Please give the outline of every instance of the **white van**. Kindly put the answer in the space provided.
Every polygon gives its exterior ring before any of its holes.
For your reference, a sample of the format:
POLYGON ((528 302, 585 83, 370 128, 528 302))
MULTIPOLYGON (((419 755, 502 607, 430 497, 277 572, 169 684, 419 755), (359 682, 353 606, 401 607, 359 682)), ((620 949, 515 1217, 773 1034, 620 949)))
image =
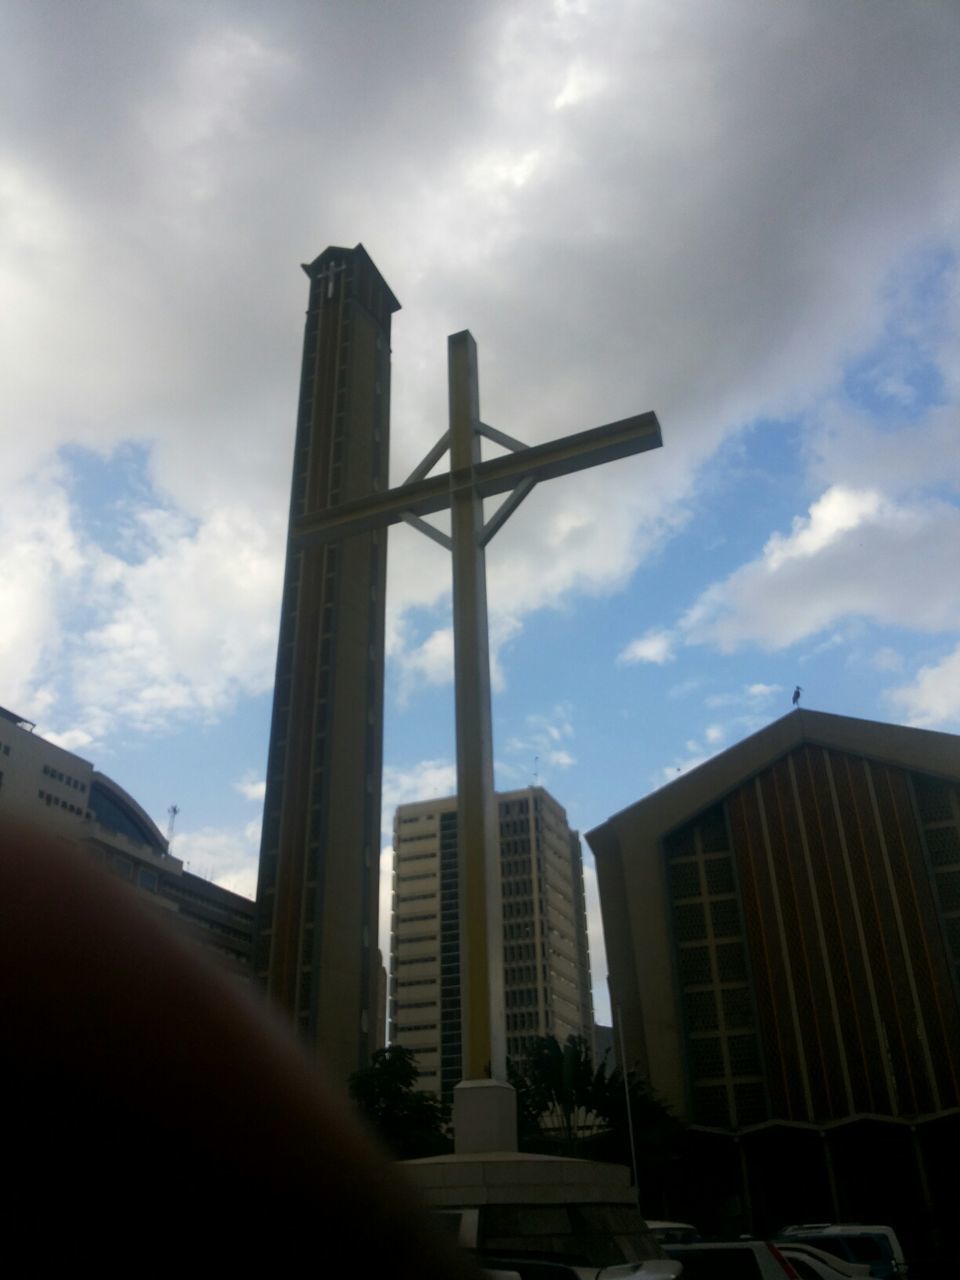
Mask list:
POLYGON ((877 1280, 902 1280, 908 1271, 902 1248, 894 1230, 890 1226, 853 1223, 808 1223, 791 1225, 782 1229, 778 1236, 785 1240, 794 1239, 806 1242, 850 1262, 869 1264, 869 1274, 877 1280))

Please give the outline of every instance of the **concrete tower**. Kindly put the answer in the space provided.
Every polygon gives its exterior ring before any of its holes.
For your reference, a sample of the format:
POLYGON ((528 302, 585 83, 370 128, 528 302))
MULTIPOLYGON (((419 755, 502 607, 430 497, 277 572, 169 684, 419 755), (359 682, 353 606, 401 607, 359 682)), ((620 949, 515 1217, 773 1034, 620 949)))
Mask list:
POLYGON ((293 539, 299 521, 388 487, 391 316, 400 306, 363 247, 330 248, 303 269, 310 279, 292 485, 290 515, 258 881, 255 967, 273 1001, 289 1012, 300 1033, 341 1080, 365 1063, 374 1044, 378 972, 377 940, 386 554, 386 529, 361 532, 335 542, 304 548, 293 539))

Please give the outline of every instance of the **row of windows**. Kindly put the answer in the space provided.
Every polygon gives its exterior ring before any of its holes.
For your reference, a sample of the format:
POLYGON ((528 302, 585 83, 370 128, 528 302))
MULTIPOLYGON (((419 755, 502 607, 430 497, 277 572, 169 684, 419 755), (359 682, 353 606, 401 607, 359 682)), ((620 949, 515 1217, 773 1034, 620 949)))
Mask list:
POLYGON ((539 1025, 539 1020, 536 1012, 522 1012, 520 1013, 507 1013, 506 1018, 507 1028, 508 1032, 528 1030, 529 1031, 536 1031, 539 1025))
POLYGON ((504 926, 503 933, 504 940, 510 940, 520 938, 526 939, 532 937, 534 932, 533 925, 529 924, 509 924, 504 926))
POLYGON ((82 816, 86 812, 84 808, 73 804, 61 799, 57 796, 43 790, 38 790, 38 798, 49 806, 61 807, 70 812, 82 816))
POLYGON ((525 1057, 528 1050, 532 1045, 534 1037, 528 1036, 517 1036, 508 1038, 507 1045, 507 1052, 509 1057, 514 1060, 521 1060, 525 1057))
POLYGON ((525 855, 529 856, 530 850, 530 842, 528 837, 510 839, 502 838, 500 846, 501 858, 505 859, 521 855, 525 855))
POLYGON ((514 985, 526 982, 535 982, 537 978, 536 969, 536 965, 523 965, 519 966, 505 968, 505 982, 509 985, 514 985))
POLYGON ((437 876, 436 871, 427 872, 402 875, 401 873, 397 878, 399 882, 407 883, 418 882, 429 880, 436 880, 437 876))
POLYGON ((681 981, 684 986, 692 986, 715 983, 742 983, 747 979, 746 962, 742 945, 738 942, 715 944, 712 948, 707 946, 682 947, 677 955, 681 981), (711 961, 711 949, 713 953, 716 967, 716 978, 711 961))
POLYGON ((513 820, 500 823, 500 836, 528 836, 530 831, 529 819, 525 819, 513 820))
POLYGON ((523 901, 503 904, 503 914, 505 918, 522 918, 534 915, 534 904, 528 899, 523 901))
POLYGON ((729 855, 720 855, 701 860, 693 858, 681 861, 674 861, 670 866, 670 881, 672 898, 677 899, 705 896, 709 894, 725 894, 734 892, 735 886, 733 862, 729 855), (701 867, 703 879, 701 883, 701 867))
MULTIPOLYGON (((61 771, 55 769, 48 765, 44 765, 42 771, 43 775, 51 777, 52 779, 82 792, 86 792, 86 784, 82 783, 77 779, 65 774, 61 771)), ((7 755, 10 749, 7 749, 7 755)))
POLYGON ((527 815, 529 810, 528 798, 524 798, 512 800, 502 800, 499 805, 499 810, 501 818, 508 818, 514 815, 527 815))
POLYGON ((732 898, 713 901, 708 904, 698 902, 675 906, 673 910, 675 933, 679 942, 691 942, 707 939, 707 922, 706 907, 709 906, 709 919, 714 937, 738 937, 741 933, 739 906, 736 899, 732 898))
POLYGON ((507 860, 503 860, 501 864, 501 874, 504 879, 509 876, 530 875, 530 860, 528 856, 524 858, 514 858, 507 860))
POLYGON ((523 896, 528 897, 532 895, 533 889, 532 880, 528 878, 514 881, 508 879, 503 881, 502 888, 503 895, 506 897, 513 896, 523 896))
POLYGON ((505 1000, 507 1007, 515 1008, 534 1007, 538 1006, 538 991, 534 988, 508 989, 505 994, 505 1000))
POLYGON ((514 962, 534 959, 536 956, 536 945, 533 943, 526 943, 522 944, 512 944, 504 946, 504 957, 506 962, 514 962))

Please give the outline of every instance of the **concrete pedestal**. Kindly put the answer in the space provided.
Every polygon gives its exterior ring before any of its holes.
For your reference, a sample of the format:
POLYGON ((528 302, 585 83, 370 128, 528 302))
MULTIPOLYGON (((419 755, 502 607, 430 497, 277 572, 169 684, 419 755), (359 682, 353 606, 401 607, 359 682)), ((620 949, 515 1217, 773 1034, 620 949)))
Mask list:
POLYGON ((455 1152, 457 1156, 493 1152, 517 1152, 516 1091, 507 1083, 491 1079, 462 1081, 454 1090, 453 1117, 455 1152))
POLYGON ((468 1251, 507 1258, 522 1256, 546 1258, 597 1273, 617 1258, 628 1266, 620 1274, 633 1274, 637 1264, 643 1260, 645 1277, 674 1280, 680 1270, 680 1263, 663 1258, 643 1219, 626 1167, 576 1159, 522 1153, 490 1152, 455 1154, 403 1162, 401 1167, 433 1211, 445 1215, 447 1229, 455 1229, 461 1245, 468 1251))

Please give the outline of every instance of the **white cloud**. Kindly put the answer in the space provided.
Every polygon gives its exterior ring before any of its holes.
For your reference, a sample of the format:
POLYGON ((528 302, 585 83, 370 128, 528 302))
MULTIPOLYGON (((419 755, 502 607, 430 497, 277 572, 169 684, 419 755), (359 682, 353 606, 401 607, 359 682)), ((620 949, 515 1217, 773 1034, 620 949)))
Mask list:
POLYGON ((749 698, 760 700, 769 698, 783 689, 779 684, 766 684, 761 682, 757 682, 745 687, 745 692, 749 698))
POLYGON ((75 728, 61 733, 47 732, 43 734, 46 739, 65 750, 76 753, 94 741, 93 735, 82 729, 75 728))
POLYGON ((396 808, 401 804, 456 794, 457 786, 456 763, 441 759, 427 759, 404 768, 388 765, 384 766, 382 788, 382 835, 387 841, 392 837, 393 819, 396 808))
POLYGON ((763 561, 768 572, 775 572, 789 561, 813 556, 822 551, 844 534, 876 516, 880 503, 880 496, 877 492, 852 490, 835 485, 810 507, 809 518, 795 517, 790 535, 785 537, 777 533, 773 534, 764 548, 763 561))
POLYGON ((166 513, 145 513, 152 548, 143 559, 131 564, 100 554, 98 566, 107 598, 99 624, 84 634, 72 663, 76 695, 92 719, 120 718, 146 730, 165 725, 170 719, 188 716, 211 720, 233 705, 238 695, 261 693, 272 686, 281 573, 277 536, 269 536, 253 511, 223 508, 211 514, 192 534, 184 532, 178 519, 168 520, 166 513))
POLYGON ((686 644, 709 644, 727 653, 752 643, 767 649, 782 649, 819 633, 843 619, 860 618, 932 632, 960 627, 960 593, 955 588, 955 566, 960 560, 960 508, 936 499, 913 503, 893 503, 872 492, 858 493, 834 487, 811 505, 808 517, 795 519, 791 535, 772 534, 761 555, 723 580, 708 587, 677 623, 686 644))
POLYGON ((757 707, 782 691, 782 687, 778 684, 770 684, 757 682, 749 685, 744 685, 740 691, 723 693, 708 696, 705 700, 705 704, 711 708, 716 708, 732 706, 757 707))
POLYGON ((59 468, 49 467, 35 474, 19 486, 0 486, 0 544, 4 548, 0 587, 0 663, 4 676, 5 700, 21 713, 37 718, 56 698, 49 688, 41 703, 36 696, 50 661, 59 655, 64 641, 62 619, 68 605, 77 605, 78 580, 86 565, 86 556, 74 524, 70 503, 59 468))
POLYGON ((704 736, 707 743, 711 745, 715 745, 723 741, 726 736, 726 729, 722 725, 714 723, 706 727, 704 731, 704 736))
POLYGON ((960 727, 960 645, 938 662, 921 667, 912 682, 891 691, 890 700, 910 724, 923 727, 960 727))
POLYGON ((655 628, 628 644, 619 654, 617 660, 621 664, 644 662, 662 665, 675 658, 674 649, 675 637, 671 631, 655 628))
POLYGON ((252 899, 256 897, 256 890, 260 835, 260 822, 254 821, 242 827, 231 828, 204 827, 195 830, 181 829, 176 831, 171 852, 193 873, 252 899))
POLYGON ((262 803, 265 797, 265 780, 257 779, 255 775, 249 774, 242 779, 234 783, 234 789, 240 793, 244 798, 252 802, 262 803))
MULTIPOLYGON (((139 565, 91 555, 83 575, 64 567, 75 536, 67 504, 45 528, 25 510, 5 538, 0 637, 10 701, 63 690, 45 668, 65 635, 85 634, 92 651, 68 672, 87 726, 216 716, 240 697, 270 685, 304 290, 295 262, 331 242, 364 240, 405 305, 394 327, 393 474, 408 470, 446 427, 443 336, 470 323, 480 340, 483 416, 531 443, 653 406, 661 412, 667 449, 538 487, 490 547, 491 619, 510 635, 531 611, 624 586, 641 560, 690 517, 696 472, 742 424, 808 407, 835 385, 849 359, 885 333, 885 281, 914 246, 956 247, 955 196, 960 160, 954 20, 948 6, 872 11, 797 2, 773 25, 763 5, 735 0, 714 13, 657 0, 610 16, 601 5, 423 5, 411 0, 368 23, 360 5, 251 11, 220 2, 195 10, 85 4, 82 13, 30 4, 0 54, 0 117, 5 120, 0 266, 6 474, 21 481, 69 441, 107 452, 121 439, 145 444, 156 490, 191 526, 139 565), (71 101, 71 129, 50 122, 54 97, 71 101), (79 633, 73 584, 91 588, 79 633)), ((755 642, 777 647, 828 624, 843 599, 877 617, 884 588, 849 590, 882 572, 883 539, 861 563, 849 550, 858 531, 883 528, 890 514, 827 506, 769 545, 769 562, 710 597, 686 637, 728 647, 755 642), (824 606, 810 566, 837 559, 824 606)), ((412 608, 437 606, 450 592, 447 556, 409 531, 394 532, 390 552, 391 644, 412 608)), ((821 482, 827 492, 888 493, 899 450, 870 428, 867 450, 837 436, 821 482)), ((424 644, 410 640, 411 675, 426 685, 450 677, 442 618, 424 644)), ((940 455, 955 478, 946 413, 904 453, 903 470, 940 455)), ((930 540, 918 533, 906 546, 921 555, 930 540)))
MULTIPOLYGON (((408 638, 410 628, 401 619, 394 619, 390 634, 390 657, 398 676, 398 700, 401 706, 405 705, 416 690, 424 685, 440 686, 453 683, 455 654, 453 629, 450 625, 435 629, 420 644, 410 645, 408 638)), ((496 612, 489 617, 488 628, 491 690, 501 692, 506 684, 502 658, 504 648, 522 631, 522 624, 512 613, 496 612)))
POLYGON ((870 665, 879 671, 899 671, 903 669, 904 663, 903 655, 890 646, 881 646, 869 658, 870 665))
POLYGON ((528 754, 541 761, 565 767, 574 762, 567 751, 557 745, 574 739, 573 708, 569 702, 557 703, 548 713, 530 713, 525 718, 525 731, 508 739, 505 750, 513 755, 528 754))
POLYGON ((452 627, 444 627, 433 631, 423 642, 411 650, 395 653, 395 660, 399 661, 401 673, 400 699, 403 703, 421 683, 436 685, 452 683, 454 672, 454 641, 452 627))

